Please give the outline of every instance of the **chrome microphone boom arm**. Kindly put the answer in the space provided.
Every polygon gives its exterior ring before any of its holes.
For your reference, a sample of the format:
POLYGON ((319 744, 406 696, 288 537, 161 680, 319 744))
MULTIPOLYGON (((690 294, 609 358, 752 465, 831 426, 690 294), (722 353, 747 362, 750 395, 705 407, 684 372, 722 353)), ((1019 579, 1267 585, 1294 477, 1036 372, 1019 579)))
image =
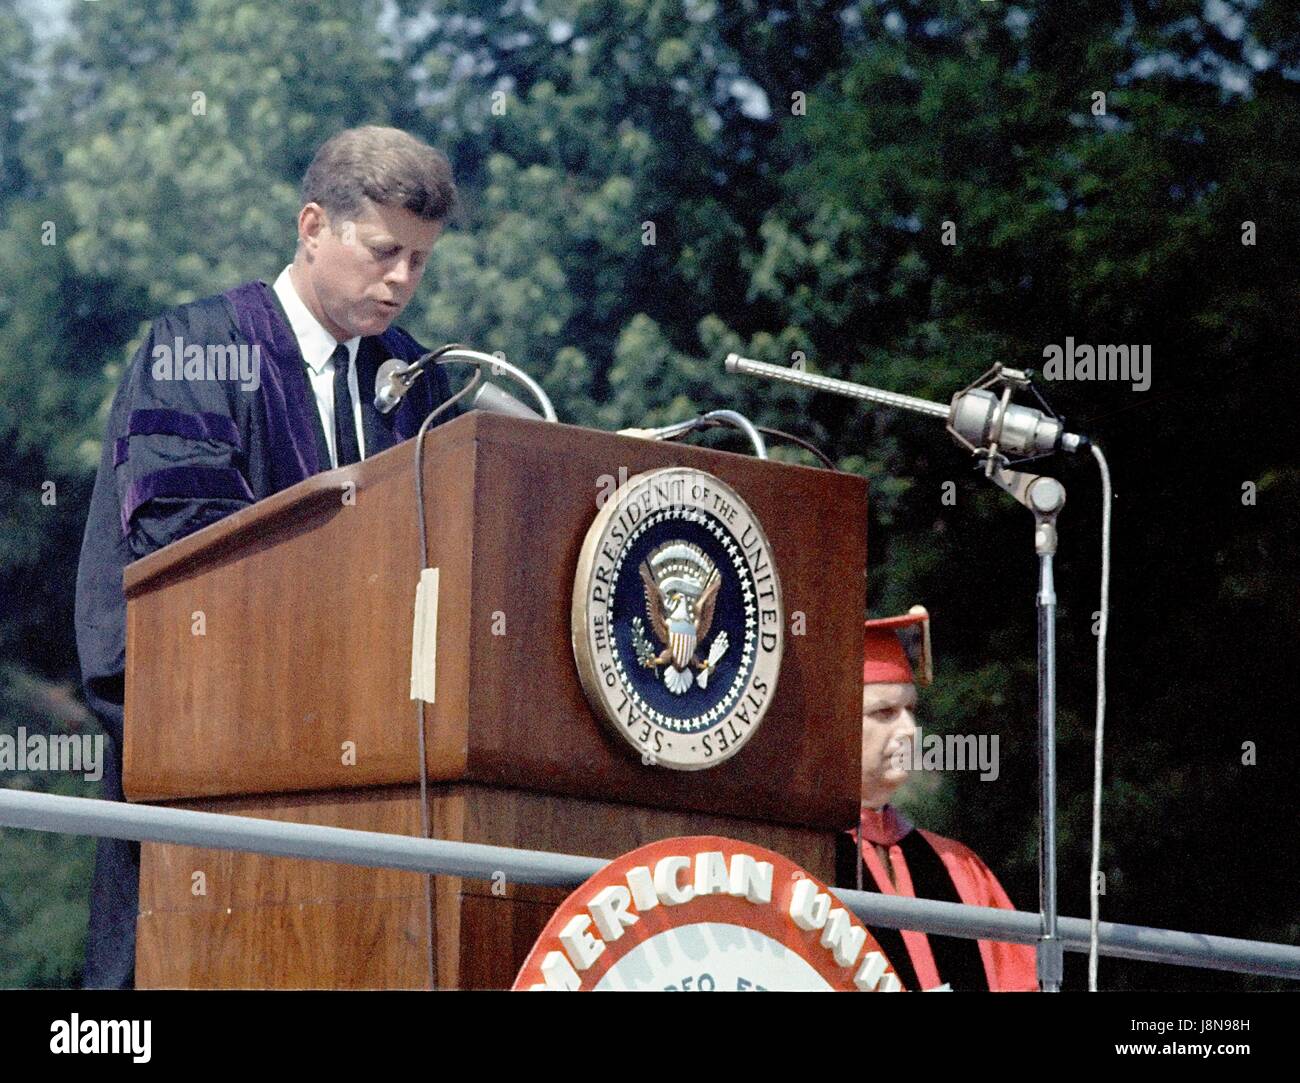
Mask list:
POLYGON ((1058 450, 1077 452, 1088 446, 1087 438, 1065 431, 1063 423, 1050 412, 1010 402, 1013 391, 1031 386, 1027 373, 998 364, 965 389, 955 394, 948 405, 852 382, 743 358, 732 352, 725 360, 726 371, 769 378, 808 388, 946 420, 946 428, 957 442, 977 455, 987 455, 990 463, 1007 453, 1034 456, 1058 450), (1004 386, 1000 394, 989 389, 998 382, 1004 386))

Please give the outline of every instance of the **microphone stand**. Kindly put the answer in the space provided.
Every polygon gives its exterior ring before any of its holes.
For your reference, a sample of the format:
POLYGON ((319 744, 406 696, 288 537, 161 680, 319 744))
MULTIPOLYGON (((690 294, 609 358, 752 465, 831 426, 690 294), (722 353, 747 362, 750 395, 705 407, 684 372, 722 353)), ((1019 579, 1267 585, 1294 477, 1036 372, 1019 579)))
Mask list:
POLYGON ((1044 453, 1060 448, 1074 452, 1088 446, 1088 440, 1067 432, 1031 384, 1029 374, 998 364, 952 399, 949 405, 746 359, 733 354, 726 359, 727 371, 767 377, 878 404, 947 419, 947 430, 959 443, 984 461, 984 475, 1034 514, 1034 548, 1039 570, 1036 598, 1037 626, 1040 816, 1039 877, 1041 932, 1037 945, 1037 971, 1041 992, 1060 992, 1063 975, 1064 948, 1059 936, 1056 884, 1056 598, 1053 559, 1058 546, 1057 518, 1066 501, 1065 487, 1056 479, 1007 468, 1012 465, 1001 448, 1044 453), (1047 413, 1010 403, 1015 390, 1032 389, 1047 413), (1001 383, 1000 396, 987 389, 1001 383))
POLYGON ((1035 521, 1034 548, 1038 561, 1037 622, 1040 845, 1039 876, 1041 933, 1037 946, 1037 969, 1041 992, 1059 992, 1063 976, 1064 948, 1059 938, 1056 887, 1056 606, 1053 563, 1058 541, 1056 519, 1065 502, 1065 488, 1055 479, 1007 469, 989 458, 988 478, 1032 512, 1035 521))
POLYGON ((1032 387, 1028 373, 998 365, 953 399, 952 418, 946 427, 955 440, 985 462, 984 475, 1030 511, 1035 518, 1034 549, 1038 564, 1038 585, 1036 594, 1040 816, 1039 877, 1041 931, 1037 947, 1037 974, 1042 992, 1059 992, 1063 977, 1064 950, 1058 931, 1056 848, 1056 595, 1054 579, 1054 557, 1058 548, 1057 518, 1066 501, 1065 487, 1056 479, 1008 469, 1008 459, 1000 452, 1001 418, 1005 418, 1014 391, 1032 387), (958 422, 961 401, 968 392, 984 389, 1001 381, 1003 390, 988 431, 989 447, 978 447, 962 434, 958 422))

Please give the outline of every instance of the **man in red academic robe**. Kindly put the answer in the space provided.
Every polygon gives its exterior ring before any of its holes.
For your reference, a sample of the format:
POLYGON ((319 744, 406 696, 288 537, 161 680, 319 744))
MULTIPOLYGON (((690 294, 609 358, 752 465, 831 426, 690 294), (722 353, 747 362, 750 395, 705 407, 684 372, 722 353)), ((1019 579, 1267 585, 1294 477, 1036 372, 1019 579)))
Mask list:
MULTIPOLYGON (((1016 909, 992 872, 974 852, 960 843, 916 827, 888 802, 907 777, 915 735, 916 679, 898 634, 900 629, 919 624, 922 634, 921 683, 930 683, 928 613, 917 606, 908 615, 866 622, 863 681, 862 798, 859 829, 846 832, 839 843, 837 878, 842 887, 1006 909, 1016 909)), ((1035 950, 1032 946, 943 936, 873 927, 872 931, 908 990, 931 990, 946 985, 954 991, 1037 991, 1035 950)))

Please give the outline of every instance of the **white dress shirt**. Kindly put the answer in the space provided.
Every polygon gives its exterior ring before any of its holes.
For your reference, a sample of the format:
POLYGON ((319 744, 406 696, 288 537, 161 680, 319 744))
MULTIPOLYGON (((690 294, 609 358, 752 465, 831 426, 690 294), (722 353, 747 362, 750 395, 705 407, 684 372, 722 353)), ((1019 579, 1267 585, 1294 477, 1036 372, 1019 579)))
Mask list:
MULTIPOLYGON (((273 288, 287 315, 301 354, 308 368, 308 373, 323 427, 332 467, 339 465, 334 426, 334 364, 332 358, 338 342, 320 323, 302 301, 290 276, 290 267, 286 266, 274 283, 273 288)), ((358 335, 346 341, 350 360, 348 382, 353 405, 353 421, 356 431, 360 457, 365 458, 365 446, 356 361, 360 339, 358 335)))

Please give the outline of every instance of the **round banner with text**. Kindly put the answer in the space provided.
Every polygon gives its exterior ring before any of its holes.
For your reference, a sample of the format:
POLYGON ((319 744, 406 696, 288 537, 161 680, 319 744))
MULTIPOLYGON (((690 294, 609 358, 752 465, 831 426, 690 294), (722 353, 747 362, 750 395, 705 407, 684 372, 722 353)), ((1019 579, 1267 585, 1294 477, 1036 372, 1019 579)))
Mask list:
POLYGON ((711 474, 673 466, 628 478, 606 498, 587 533, 576 569, 572 602, 572 637, 575 660, 584 692, 596 713, 640 754, 645 764, 696 771, 720 764, 736 754, 755 732, 773 700, 783 649, 782 595, 770 544, 756 517, 735 491, 711 474))
POLYGON ((821 883, 790 860, 762 847, 714 835, 655 841, 613 861, 570 895, 554 914, 515 979, 514 990, 567 991, 901 991, 903 986, 870 931, 821 883))

